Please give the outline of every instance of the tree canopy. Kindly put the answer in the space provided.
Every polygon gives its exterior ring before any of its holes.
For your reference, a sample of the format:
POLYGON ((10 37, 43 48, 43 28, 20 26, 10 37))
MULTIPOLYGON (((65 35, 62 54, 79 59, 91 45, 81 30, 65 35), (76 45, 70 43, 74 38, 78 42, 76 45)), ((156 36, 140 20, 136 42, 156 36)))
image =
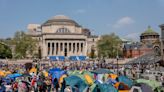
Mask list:
POLYGON ((5 43, 1 42, 0 43, 0 58, 4 59, 7 58, 12 58, 12 52, 9 46, 8 47, 5 43))
POLYGON ((100 39, 97 44, 98 54, 99 57, 103 57, 104 59, 104 57, 111 58, 116 58, 117 54, 120 56, 122 52, 121 51, 120 46, 121 48, 121 40, 118 36, 113 33, 106 35, 102 35, 100 39))
POLYGON ((37 40, 34 39, 28 35, 27 35, 22 31, 17 31, 14 36, 13 41, 14 45, 16 46, 15 49, 15 57, 18 58, 23 58, 27 57, 27 55, 33 56, 35 53, 36 49, 37 45, 36 47, 37 43, 37 40))

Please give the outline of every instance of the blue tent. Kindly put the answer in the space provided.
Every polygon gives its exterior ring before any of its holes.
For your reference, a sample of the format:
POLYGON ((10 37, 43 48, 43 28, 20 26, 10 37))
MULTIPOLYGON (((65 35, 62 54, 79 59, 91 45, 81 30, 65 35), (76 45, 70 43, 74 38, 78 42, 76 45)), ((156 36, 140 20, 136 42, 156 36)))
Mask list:
POLYGON ((129 88, 131 88, 133 84, 133 80, 132 80, 126 76, 119 76, 117 79, 118 82, 121 82, 127 85, 128 85, 129 88))
POLYGON ((64 74, 66 74, 66 71, 62 70, 59 68, 53 68, 49 70, 49 74, 51 74, 53 79, 57 78, 58 79, 64 74))
POLYGON ((48 73, 53 74, 53 72, 58 71, 63 71, 59 68, 53 68, 48 71, 50 72, 48 73))
POLYGON ((16 73, 14 74, 10 74, 6 76, 6 78, 10 78, 14 79, 18 77, 22 76, 22 74, 16 73))
MULTIPOLYGON (((83 92, 84 90, 87 86, 88 85, 84 82, 86 81, 83 81, 80 77, 76 76, 71 76, 67 77, 64 79, 66 83, 66 85, 68 85, 72 87, 73 88, 75 87, 79 89, 79 92, 83 92)), ((73 90, 73 92, 75 92, 74 89, 73 90)))
POLYGON ((52 79, 58 78, 56 79, 58 79, 64 74, 66 74, 66 71, 62 71, 64 70, 60 71, 54 71, 52 74, 52 79))

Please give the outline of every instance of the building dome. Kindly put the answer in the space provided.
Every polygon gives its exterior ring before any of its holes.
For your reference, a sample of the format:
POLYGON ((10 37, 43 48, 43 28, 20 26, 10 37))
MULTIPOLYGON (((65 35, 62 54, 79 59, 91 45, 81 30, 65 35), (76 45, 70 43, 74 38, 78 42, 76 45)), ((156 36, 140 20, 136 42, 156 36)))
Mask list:
POLYGON ((64 15, 57 15, 52 18, 53 19, 65 19, 69 20, 70 18, 64 15))
POLYGON ((80 27, 80 25, 76 22, 68 17, 64 15, 58 15, 56 16, 55 16, 48 20, 44 23, 41 25, 44 26, 57 25, 74 25, 80 27))
POLYGON ((151 26, 148 26, 147 30, 141 34, 141 36, 152 35, 160 35, 152 29, 151 26))

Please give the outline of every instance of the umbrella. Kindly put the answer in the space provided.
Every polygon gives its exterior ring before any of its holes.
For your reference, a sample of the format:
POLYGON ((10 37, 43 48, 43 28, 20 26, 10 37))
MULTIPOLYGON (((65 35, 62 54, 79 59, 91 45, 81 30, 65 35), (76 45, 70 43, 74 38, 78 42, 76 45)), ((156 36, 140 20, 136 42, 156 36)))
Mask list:
POLYGON ((156 81, 152 80, 140 79, 136 80, 137 83, 144 83, 150 86, 150 88, 151 86, 153 90, 161 85, 160 84, 160 83, 156 81))
POLYGON ((119 82, 125 83, 124 84, 128 85, 129 88, 131 88, 133 84, 133 81, 129 78, 126 76, 120 76, 115 79, 119 82))
POLYGON ((92 73, 101 74, 107 74, 114 73, 108 69, 96 69, 98 70, 92 71, 92 73))
POLYGON ((87 85, 80 77, 76 76, 70 76, 65 78, 66 85, 68 85, 72 87, 72 88, 77 87, 78 88, 80 92, 83 92, 84 90, 87 86, 87 85))

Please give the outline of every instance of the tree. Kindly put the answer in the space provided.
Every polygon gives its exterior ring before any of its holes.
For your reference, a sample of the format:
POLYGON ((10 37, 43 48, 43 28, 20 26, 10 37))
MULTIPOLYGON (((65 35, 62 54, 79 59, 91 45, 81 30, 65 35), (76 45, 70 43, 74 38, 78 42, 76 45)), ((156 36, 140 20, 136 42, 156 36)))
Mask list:
POLYGON ((91 48, 90 56, 89 54, 90 58, 92 58, 92 59, 96 57, 95 52, 95 47, 93 45, 91 48))
POLYGON ((12 58, 12 53, 10 47, 5 44, 2 42, 0 42, 0 58, 4 59, 7 58, 12 58))
POLYGON ((17 31, 14 36, 13 41, 14 45, 16 46, 15 49, 15 53, 17 54, 15 54, 17 58, 24 58, 28 55, 33 56, 37 46, 35 45, 37 45, 37 41, 28 35, 27 35, 22 31, 17 31))
POLYGON ((117 54, 120 56, 122 52, 120 48, 121 46, 121 41, 119 37, 113 33, 112 33, 108 35, 102 35, 100 40, 99 40, 97 44, 98 52, 98 56, 101 57, 116 58, 117 54))

